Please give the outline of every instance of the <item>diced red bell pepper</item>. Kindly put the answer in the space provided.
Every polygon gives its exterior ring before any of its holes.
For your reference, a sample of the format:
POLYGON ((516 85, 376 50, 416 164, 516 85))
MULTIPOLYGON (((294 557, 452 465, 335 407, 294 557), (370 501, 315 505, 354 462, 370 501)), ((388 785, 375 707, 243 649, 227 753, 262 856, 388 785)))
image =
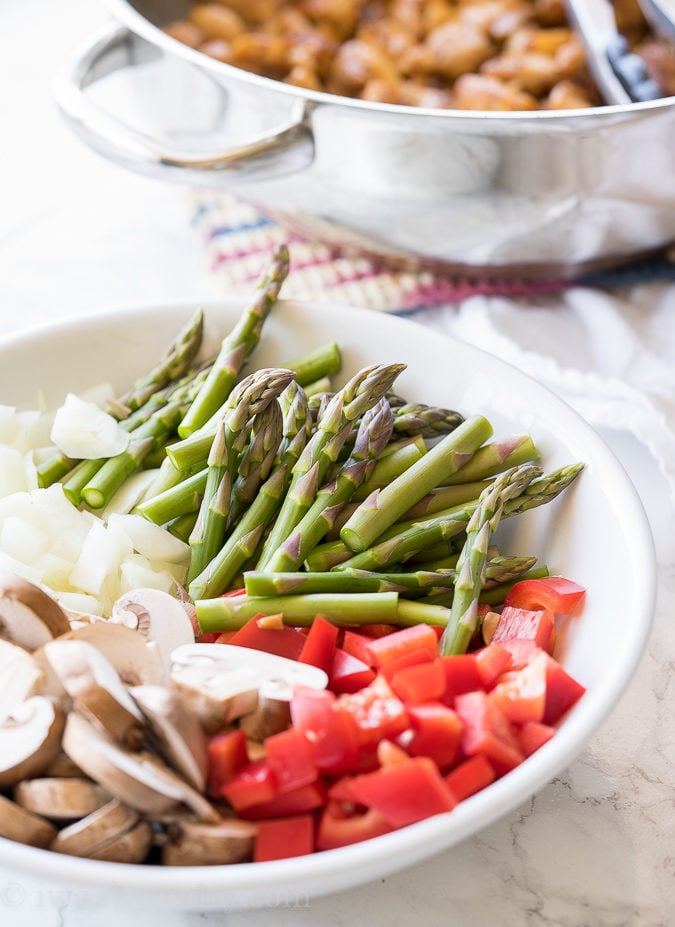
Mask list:
POLYGON ((339 628, 317 614, 314 619, 308 632, 302 649, 298 658, 298 662, 316 666, 328 674, 330 674, 334 659, 339 632, 339 628))
POLYGON ((538 579, 522 580, 513 585, 505 598, 505 605, 518 607, 527 610, 535 610, 544 609, 556 614, 570 614, 584 597, 585 589, 576 583, 562 576, 549 576, 538 579))
POLYGON ((236 633, 236 631, 226 631, 218 634, 213 642, 220 644, 229 644, 236 633))
POLYGON ((340 802, 330 800, 320 816, 316 838, 316 849, 321 850, 334 849, 377 837, 389 833, 394 829, 381 814, 373 809, 369 809, 364 813, 354 813, 348 814, 343 811, 340 802))
POLYGON ((500 645, 510 652, 512 660, 511 670, 518 670, 527 664, 542 651, 533 640, 525 638, 515 638, 502 641, 500 645))
POLYGON ((484 754, 491 762, 498 775, 518 766, 524 757, 509 721, 497 707, 490 702, 486 693, 478 691, 458 695, 455 701, 455 708, 464 726, 461 738, 461 747, 466 755, 484 754))
POLYGON ((339 709, 334 694, 330 691, 299 688, 295 690, 290 707, 292 724, 305 735, 310 746, 313 761, 322 772, 335 773, 350 771, 357 767, 359 759, 359 737, 356 725, 350 713, 339 709))
POLYGON ((262 862, 308 855, 314 851, 314 820, 312 815, 304 814, 267 821, 261 821, 258 826, 254 844, 253 862, 262 862))
POLYGON ((455 760, 462 730, 462 722, 454 710, 439 702, 429 702, 424 704, 408 706, 408 712, 413 736, 406 736, 406 749, 411 756, 426 756, 432 759, 440 769, 448 768, 455 760))
POLYGON ((332 665, 329 671, 329 688, 337 694, 356 692, 373 681, 376 675, 374 670, 367 664, 340 648, 336 648, 332 665))
POLYGON ((541 722, 544 715, 547 690, 547 654, 542 651, 532 661, 520 670, 510 673, 492 689, 489 695, 490 702, 498 707, 511 722, 522 724, 526 722, 541 722))
POLYGON ((247 647, 273 654, 297 661, 306 642, 306 637, 294 628, 284 627, 278 629, 268 628, 262 628, 258 626, 256 617, 253 617, 242 626, 229 641, 231 645, 247 647))
POLYGON ((207 742, 208 772, 208 790, 211 795, 221 796, 224 785, 230 781, 237 771, 249 762, 246 740, 243 730, 237 729, 213 736, 207 742))
POLYGON ((249 763, 238 770, 232 778, 221 788, 221 793, 230 803, 237 812, 258 804, 272 800, 278 793, 278 787, 274 774, 265 760, 258 760, 249 763))
POLYGON ((239 811, 239 816, 244 819, 253 821, 305 813, 321 808, 325 805, 327 794, 326 787, 319 779, 307 785, 281 794, 268 801, 262 802, 239 811))
POLYGON ((395 626, 387 624, 383 624, 368 624, 360 626, 358 633, 370 640, 378 639, 381 637, 387 636, 397 630, 395 626))
POLYGON ((523 608, 504 605, 492 638, 492 644, 500 643, 510 639, 531 639, 540 647, 545 650, 552 649, 555 626, 553 613, 547 609, 528 610, 523 608))
POLYGON ((350 716, 355 723, 359 744, 363 747, 374 746, 383 738, 394 738, 408 728, 408 716, 403 702, 394 694, 386 680, 379 674, 371 684, 355 693, 341 695, 338 700, 339 708, 350 716))
POLYGON ((379 766, 386 766, 401 762, 406 762, 409 758, 409 754, 402 747, 387 739, 382 739, 377 746, 377 758, 379 766))
POLYGON ((495 780, 497 774, 487 758, 482 754, 477 754, 466 760, 453 769, 445 778, 447 784, 457 799, 461 801, 481 790, 495 780))
POLYGON ((395 658, 383 664, 377 671, 389 681, 390 681, 396 673, 405 668, 433 662, 433 658, 428 649, 429 648, 417 647, 408 650, 395 657, 395 658))
POLYGON ((276 780, 278 788, 278 793, 295 790, 316 780, 318 776, 318 769, 313 758, 311 746, 303 732, 293 727, 266 738, 265 745, 267 762, 276 780))
POLYGON ((445 676, 445 688, 442 700, 447 704, 452 707, 456 695, 482 688, 482 681, 477 667, 475 654, 469 654, 454 655, 441 658, 445 676))
POLYGON ((372 658, 372 666, 379 667, 391 661, 395 660, 410 650, 417 650, 421 649, 427 652, 432 660, 438 656, 438 641, 432 628, 424 623, 399 630, 371 642, 369 648, 372 658))
POLYGON ((518 731, 518 739, 524 754, 527 757, 531 755, 545 743, 552 738, 555 733, 555 727, 534 721, 523 724, 518 731))
POLYGON ((217 640, 221 633, 222 632, 202 632, 199 634, 198 641, 200 643, 213 643, 217 640))
POLYGON ((400 827, 411 824, 437 814, 451 811, 457 803, 434 762, 428 758, 420 756, 403 762, 383 767, 371 773, 354 777, 349 787, 357 802, 380 813, 391 826, 400 827))
POLYGON ((585 687, 578 682, 566 672, 562 665, 547 654, 546 689, 546 701, 542 722, 548 725, 554 725, 578 700, 586 692, 585 687))
POLYGON ((369 648, 370 639, 359 633, 348 629, 343 632, 342 649, 367 665, 372 665, 370 661, 372 659, 369 648))
POLYGON ((494 642, 494 637, 493 642, 475 652, 476 665, 481 682, 481 688, 488 689, 492 687, 500 675, 511 667, 511 655, 507 649, 494 642))
POLYGON ((406 667, 395 673, 390 681, 392 691, 407 705, 416 705, 441 698, 444 694, 446 686, 445 673, 441 658, 433 661, 406 667))

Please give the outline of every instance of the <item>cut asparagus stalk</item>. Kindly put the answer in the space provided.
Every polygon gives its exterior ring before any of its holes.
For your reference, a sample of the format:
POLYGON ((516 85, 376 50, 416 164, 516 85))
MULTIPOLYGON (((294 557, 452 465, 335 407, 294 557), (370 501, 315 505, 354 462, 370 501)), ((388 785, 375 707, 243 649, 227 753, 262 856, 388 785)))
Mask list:
POLYGON ((382 490, 376 490, 355 513, 341 532, 341 538, 349 548, 357 552, 365 550, 401 517, 403 513, 462 466, 492 434, 492 426, 483 416, 475 415, 466 421, 432 448, 415 464, 382 490))

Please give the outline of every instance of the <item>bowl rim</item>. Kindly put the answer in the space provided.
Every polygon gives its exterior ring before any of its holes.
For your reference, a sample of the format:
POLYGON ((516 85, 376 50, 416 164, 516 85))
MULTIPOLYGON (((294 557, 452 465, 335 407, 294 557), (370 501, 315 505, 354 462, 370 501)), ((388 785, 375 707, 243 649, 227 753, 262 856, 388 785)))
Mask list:
POLYGON ((675 95, 637 103, 613 104, 578 109, 519 111, 462 110, 379 103, 299 87, 256 74, 215 59, 169 36, 136 9, 132 0, 103 0, 113 16, 127 26, 132 32, 171 55, 177 55, 204 70, 292 98, 299 102, 346 107, 350 109, 419 118, 456 119, 463 123, 487 121, 487 124, 532 123, 532 124, 576 121, 615 116, 630 116, 675 107, 675 95))
MULTIPOLYGON (((657 566, 653 536, 641 498, 617 457, 588 422, 557 394, 505 360, 453 336, 428 329, 405 317, 341 305, 281 298, 277 311, 313 315, 341 313, 356 323, 367 318, 401 330, 401 345, 409 335, 447 343, 471 360, 489 364, 542 395, 573 428, 580 431, 595 460, 602 465, 604 475, 622 494, 623 521, 631 527, 628 535, 640 607, 626 631, 620 658, 603 675, 602 682, 586 692, 581 713, 572 708, 573 724, 563 724, 554 737, 515 770, 459 804, 452 812, 430 818, 385 835, 347 847, 286 860, 228 866, 161 867, 144 864, 120 864, 70 857, 0 838, 0 865, 26 871, 30 876, 86 884, 87 888, 116 889, 123 880, 124 890, 144 894, 157 891, 176 901, 194 899, 196 890, 214 893, 222 899, 230 892, 261 891, 260 908, 270 891, 287 891, 289 876, 297 876, 298 859, 302 861, 302 879, 309 897, 371 881, 379 875, 399 870, 451 847, 488 827, 526 801, 569 766, 615 706, 637 669, 651 631, 655 607, 657 566), (369 875, 353 877, 362 867, 369 875), (448 836, 447 821, 454 823, 448 836), (325 887, 330 876, 333 887, 325 887)), ((194 312, 195 302, 184 302, 111 308, 49 322, 34 329, 15 332, 0 338, 0 356, 18 346, 31 348, 56 336, 103 328, 136 318, 171 313, 183 314, 186 319, 194 312)), ((200 302, 208 321, 209 315, 241 309, 245 297, 200 302)))

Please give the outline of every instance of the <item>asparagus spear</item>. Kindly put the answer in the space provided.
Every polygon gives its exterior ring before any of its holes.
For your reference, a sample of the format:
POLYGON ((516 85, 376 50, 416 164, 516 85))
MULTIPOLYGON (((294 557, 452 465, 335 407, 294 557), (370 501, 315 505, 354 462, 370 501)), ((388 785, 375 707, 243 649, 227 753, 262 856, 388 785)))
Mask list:
POLYGON ((458 470, 443 482, 447 485, 452 485, 486 479, 512 467, 529 462, 537 462, 540 458, 540 454, 529 434, 512 436, 484 446, 477 451, 475 455, 458 470))
POLYGON ((288 274, 289 258, 287 247, 282 245, 276 249, 270 264, 261 277, 252 303, 223 341, 210 373, 180 425, 178 429, 180 437, 186 437, 205 424, 227 399, 234 386, 244 364, 259 341, 263 324, 276 301, 282 284, 288 274))
POLYGON ((534 468, 526 465, 506 471, 499 476, 480 496, 475 510, 467 526, 466 540, 458 561, 457 574, 449 621, 439 643, 441 655, 465 653, 477 626, 479 596, 485 584, 485 572, 489 542, 500 521, 505 503, 521 494, 532 481, 534 468))
MULTIPOLYGON (((253 373, 236 385, 225 404, 224 411, 209 453, 207 478, 193 540, 189 579, 195 578, 214 557, 223 544, 231 505, 231 494, 238 467, 242 459, 249 426, 258 416, 262 416, 293 379, 293 372, 285 369, 265 368, 253 373)), ((279 432, 275 431, 274 436, 278 444, 279 432)))
POLYGON ((422 439, 418 439, 414 441, 409 441, 388 454, 389 447, 385 450, 376 464, 371 475, 354 494, 354 501, 364 501, 374 490, 383 488, 407 470, 427 453, 427 449, 422 439))
POLYGON ((430 450, 417 462, 386 487, 373 493, 354 514, 341 531, 341 538, 349 548, 357 552, 365 550, 411 506, 417 502, 467 461, 492 433, 492 427, 485 417, 476 415, 465 421, 430 450))
POLYGON ((156 365, 141 377, 134 381, 129 389, 115 400, 115 407, 124 406, 129 412, 139 408, 158 390, 185 373, 196 356, 201 345, 203 334, 204 321, 202 309, 198 309, 178 334, 156 365))
POLYGON ((336 479, 322 488, 289 537, 272 555, 265 568, 271 572, 288 571, 297 568, 331 527, 343 504, 348 501, 356 489, 372 472, 379 455, 388 442, 392 432, 393 419, 388 401, 384 397, 363 415, 351 456, 339 473, 336 479))
POLYGON ((284 437, 276 466, 271 475, 260 488, 257 496, 230 533, 221 549, 189 586, 189 594, 193 600, 219 595, 224 592, 253 554, 265 530, 276 514, 286 493, 291 480, 291 471, 301 454, 310 432, 311 420, 304 391, 293 380, 279 398, 283 416, 283 427, 284 437))
POLYGON ((450 433, 464 421, 464 417, 459 412, 431 406, 421 403, 405 403, 394 407, 394 434, 399 435, 418 435, 429 438, 444 434, 450 433))
POLYGON ((328 342, 297 357, 284 365, 295 372, 297 384, 305 388, 315 382, 334 375, 340 371, 342 363, 340 348, 336 342, 328 342))
POLYGON ((275 462, 282 436, 282 415, 279 403, 275 400, 261 413, 255 417, 251 430, 250 442, 240 461, 238 468, 238 475, 232 486, 230 509, 228 514, 227 529, 231 528, 255 498, 261 484, 267 479, 275 462))
POLYGON ((241 628, 251 617, 282 614, 284 623, 297 627, 311 625, 318 613, 332 622, 342 624, 393 624, 397 622, 398 608, 398 595, 394 591, 380 593, 293 595, 277 597, 251 597, 247 595, 199 600, 195 603, 198 621, 203 632, 234 630, 241 628))
POLYGON ((379 365, 363 368, 332 398, 318 422, 316 430, 308 442, 300 458, 294 467, 291 485, 274 525, 264 545, 258 568, 263 570, 279 546, 287 539, 313 501, 312 486, 315 479, 317 488, 323 481, 328 468, 335 460, 353 422, 358 419, 385 394, 405 366, 400 364, 379 365))

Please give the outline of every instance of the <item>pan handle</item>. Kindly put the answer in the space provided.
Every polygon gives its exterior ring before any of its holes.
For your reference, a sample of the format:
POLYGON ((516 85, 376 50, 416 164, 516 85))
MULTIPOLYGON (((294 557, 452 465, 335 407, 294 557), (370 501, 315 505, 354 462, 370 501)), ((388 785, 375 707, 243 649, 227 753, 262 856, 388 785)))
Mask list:
POLYGON ((177 179, 185 181, 187 172, 200 182, 255 180, 286 174, 304 169, 312 162, 314 154, 313 138, 306 116, 306 107, 299 101, 297 116, 287 124, 224 149, 196 154, 181 150, 138 131, 96 104, 86 90, 96 81, 129 66, 131 49, 135 43, 147 44, 124 26, 113 24, 94 37, 81 50, 66 72, 56 81, 55 94, 58 106, 75 133, 93 149, 111 160, 145 174, 175 174, 177 179))

